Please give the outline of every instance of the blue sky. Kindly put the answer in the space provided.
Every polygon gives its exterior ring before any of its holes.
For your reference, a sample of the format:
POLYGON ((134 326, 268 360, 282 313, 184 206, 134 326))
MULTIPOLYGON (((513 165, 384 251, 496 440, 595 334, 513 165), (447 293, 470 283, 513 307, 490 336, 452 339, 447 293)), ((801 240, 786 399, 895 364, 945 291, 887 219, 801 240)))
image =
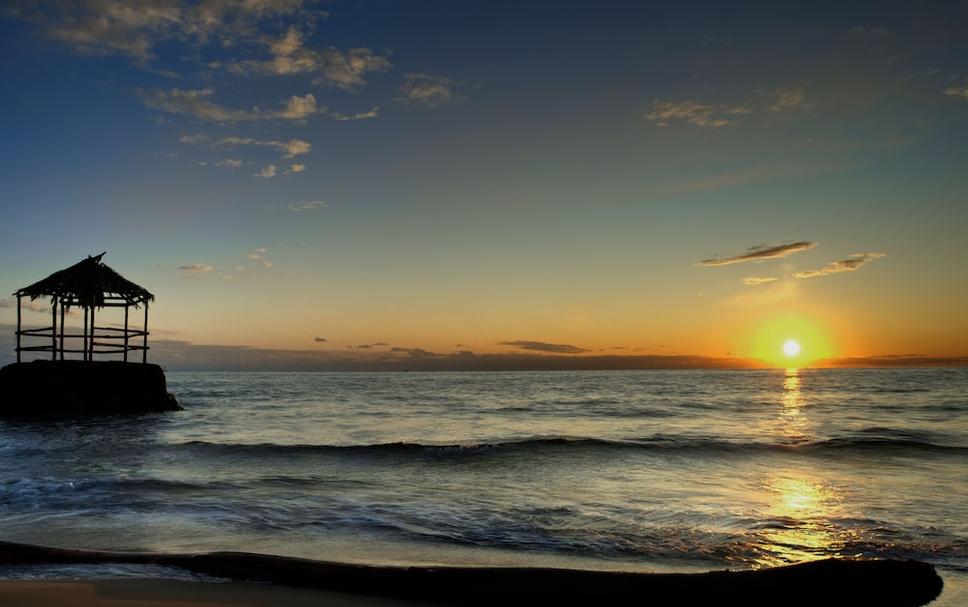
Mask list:
MULTIPOLYGON (((378 342, 438 352, 515 352, 523 342, 565 344, 593 352, 619 347, 654 353, 745 356, 758 321, 798 313, 837 337, 836 355, 964 354, 966 183, 964 137, 968 123, 968 22, 961 3, 741 3, 304 2, 289 0, 170 2, 93 0, 73 3, 13 2, 0 20, 2 210, 0 287, 10 292, 88 255, 108 251, 107 263, 157 293, 157 327, 190 342, 349 351, 353 345, 378 342), (700 260, 800 241, 817 244, 798 252, 725 266, 702 266, 700 260)), ((10 305, 0 310, 0 322, 13 318, 10 305)))

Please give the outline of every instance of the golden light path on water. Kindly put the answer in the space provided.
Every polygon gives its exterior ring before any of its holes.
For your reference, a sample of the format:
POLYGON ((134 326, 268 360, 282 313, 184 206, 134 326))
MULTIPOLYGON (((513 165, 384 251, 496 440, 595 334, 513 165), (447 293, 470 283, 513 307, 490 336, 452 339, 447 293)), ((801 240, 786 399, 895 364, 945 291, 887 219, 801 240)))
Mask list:
MULTIPOLYGON (((846 541, 851 533, 835 524, 832 520, 844 515, 844 492, 814 472, 811 465, 783 468, 767 476, 761 488, 765 501, 762 519, 770 521, 758 534, 758 543, 762 553, 756 564, 760 566, 771 566, 841 555, 846 541)), ((803 373, 798 369, 787 369, 783 379, 777 430, 788 444, 796 444, 809 440, 810 421, 804 411, 803 373)))

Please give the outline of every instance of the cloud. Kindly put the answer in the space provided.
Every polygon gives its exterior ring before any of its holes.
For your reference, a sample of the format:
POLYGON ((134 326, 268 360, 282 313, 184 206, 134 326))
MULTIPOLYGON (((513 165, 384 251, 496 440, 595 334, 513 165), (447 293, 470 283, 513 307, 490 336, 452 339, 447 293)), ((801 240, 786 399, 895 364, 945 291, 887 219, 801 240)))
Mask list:
POLYGON ((320 337, 315 337, 314 340, 317 343, 324 343, 328 341, 326 338, 320 337))
POLYGON ((300 163, 294 163, 283 173, 287 175, 291 174, 303 172, 305 169, 305 165, 300 163))
POLYGON ((277 167, 273 164, 269 164, 253 174, 254 177, 261 178, 271 178, 277 176, 277 167))
POLYGON ((158 44, 172 40, 200 46, 217 39, 225 47, 258 37, 262 24, 272 24, 282 17, 299 16, 301 21, 310 21, 328 14, 324 11, 308 11, 303 0, 249 0, 234 2, 223 0, 171 0, 79 0, 68 2, 53 0, 14 0, 12 16, 37 24, 48 37, 66 44, 79 53, 116 54, 132 58, 137 65, 146 66, 154 56, 154 49, 158 44))
MULTIPOLYGON (((370 349, 378 347, 385 347, 391 345, 385 342, 373 342, 375 343, 370 343, 358 345, 354 347, 355 346, 350 346, 350 348, 361 349, 370 349)), ((405 351, 408 349, 396 349, 405 351)))
POLYGON ((292 158, 309 153, 312 149, 312 143, 294 138, 287 141, 269 140, 261 140, 252 138, 232 136, 221 137, 214 140, 207 135, 199 133, 190 135, 183 135, 179 138, 180 142, 191 145, 206 144, 216 147, 222 147, 233 149, 244 146, 268 147, 284 154, 283 158, 292 158))
POLYGON ((777 281, 780 280, 776 277, 765 277, 754 276, 750 277, 746 277, 742 279, 742 283, 747 286, 756 286, 777 281))
POLYGON ((726 299, 722 303, 729 306, 750 307, 772 304, 793 299, 799 294, 798 284, 794 281, 784 281, 782 282, 772 282, 761 287, 736 294, 726 299))
POLYGON ((398 102, 418 107, 433 108, 449 105, 453 105, 463 102, 467 98, 460 91, 464 83, 444 76, 437 76, 419 73, 407 73, 404 78, 403 82, 398 89, 399 95, 394 98, 398 102))
POLYGON ((745 253, 723 258, 713 258, 702 260, 698 264, 708 267, 714 267, 754 261, 758 262, 773 259, 783 258, 795 253, 811 249, 816 246, 817 242, 799 241, 796 242, 773 246, 759 245, 748 249, 745 253))
POLYGON ((263 258, 267 252, 267 248, 261 247, 256 249, 252 252, 247 255, 248 258, 254 260, 258 260, 263 258))
POLYGON ((368 111, 352 114, 343 114, 335 112, 330 113, 330 116, 337 121, 348 121, 363 120, 377 118, 379 115, 379 106, 375 106, 368 111))
POLYGON ((294 120, 300 120, 318 113, 324 113, 328 110, 323 106, 318 106, 315 97, 311 92, 301 97, 293 95, 286 101, 283 109, 270 113, 272 117, 294 120))
POLYGON ((654 100, 650 110, 646 115, 648 119, 659 123, 660 126, 664 126, 673 121, 683 121, 696 126, 717 128, 727 126, 733 122, 714 114, 721 113, 725 115, 725 111, 716 109, 712 106, 693 101, 682 101, 678 102, 670 101, 654 100))
POLYGON ((174 114, 190 115, 201 120, 216 122, 240 122, 257 120, 261 117, 258 108, 247 110, 227 108, 209 100, 215 92, 215 88, 209 88, 193 90, 184 90, 175 88, 168 91, 155 91, 143 93, 143 100, 146 107, 174 114))
POLYGON ((722 128, 736 123, 735 117, 770 112, 780 112, 811 109, 815 105, 807 100, 805 90, 797 88, 778 88, 774 89, 757 89, 753 92, 768 99, 766 106, 761 103, 720 104, 716 105, 695 100, 684 100, 678 101, 655 99, 645 111, 646 118, 660 127, 666 127, 673 123, 678 122, 706 128, 722 128))
POLYGON ((178 266, 178 269, 184 272, 189 274, 204 273, 209 272, 213 270, 213 266, 208 264, 198 263, 193 264, 178 266))
POLYGON ((309 201, 311 202, 293 203, 288 205, 288 209, 293 212, 300 212, 327 207, 327 203, 323 201, 309 201))
POLYGON ((807 101, 805 92, 801 89, 778 88, 770 90, 759 90, 757 92, 772 99, 771 104, 765 109, 769 112, 800 111, 810 110, 816 105, 807 101))
POLYGON ((222 159, 215 162, 215 166, 238 168, 243 164, 241 160, 226 158, 228 159, 222 159))
POLYGON ((434 358, 443 356, 444 355, 419 348, 407 348, 395 347, 390 349, 390 352, 407 354, 410 358, 434 358))
POLYGON ((944 94, 948 96, 952 96, 961 97, 968 101, 968 85, 963 86, 958 86, 950 87, 944 90, 944 94))
POLYGON ((860 269, 871 261, 884 257, 886 253, 859 253, 851 255, 844 259, 832 262, 819 269, 805 271, 795 273, 793 277, 801 279, 819 277, 838 273, 855 271, 860 269))
POLYGON ((525 350, 551 353, 570 354, 588 352, 589 350, 572 345, 562 344, 555 344, 536 341, 516 340, 512 341, 499 342, 503 345, 511 346, 525 350))
POLYGON ((199 133, 195 134, 187 134, 179 136, 179 141, 184 144, 192 145, 196 145, 210 142, 210 138, 204 134, 199 133))
POLYGON ((861 26, 856 26, 848 30, 848 37, 865 37, 870 36, 883 38, 891 35, 890 31, 882 28, 872 28, 861 26))
POLYGON ((392 68, 392 63, 385 57, 374 54, 370 48, 352 48, 344 51, 331 47, 320 50, 308 49, 304 44, 302 35, 296 28, 290 27, 282 37, 265 43, 272 58, 265 60, 251 60, 230 62, 227 66, 230 71, 239 74, 287 75, 300 74, 316 74, 312 84, 332 86, 346 90, 357 90, 367 85, 366 77, 369 72, 384 72, 392 68))

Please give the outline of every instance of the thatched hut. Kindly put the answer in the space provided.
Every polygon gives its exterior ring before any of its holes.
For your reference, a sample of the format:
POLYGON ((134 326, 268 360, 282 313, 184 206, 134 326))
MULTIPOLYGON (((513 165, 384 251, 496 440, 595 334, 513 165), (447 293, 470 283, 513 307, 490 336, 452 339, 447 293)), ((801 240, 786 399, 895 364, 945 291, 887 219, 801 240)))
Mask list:
POLYGON ((126 363, 129 352, 141 351, 143 363, 147 363, 148 343, 148 305, 155 297, 144 288, 126 279, 104 263, 103 254, 91 256, 66 269, 54 273, 42 280, 14 292, 17 299, 17 361, 21 362, 21 352, 51 352, 51 360, 65 360, 65 354, 81 354, 83 360, 93 361, 96 354, 122 354, 126 363), (51 326, 24 330, 21 323, 21 300, 26 297, 32 301, 41 298, 49 298, 51 303, 51 326), (124 307, 124 327, 95 326, 96 309, 124 307), (73 307, 82 308, 84 316, 82 333, 65 333, 65 314, 73 307), (144 311, 144 329, 130 329, 129 324, 129 310, 141 307, 144 311), (43 338, 47 343, 23 347, 21 340, 25 338, 43 338), (64 343, 66 339, 77 340, 70 347, 64 343))
POLYGON ((173 410, 178 409, 174 397, 167 393, 165 376, 161 367, 147 363, 148 345, 148 304, 155 299, 149 291, 123 277, 104 263, 102 254, 85 259, 38 282, 14 292, 17 299, 16 362, 0 370, 0 416, 23 415, 75 415, 173 410), (23 328, 21 306, 23 298, 51 300, 51 325, 37 328, 23 328), (122 326, 96 325, 96 315, 105 308, 124 308, 124 321, 122 326), (83 310, 83 325, 80 331, 68 329, 64 320, 72 308, 83 310), (143 328, 130 328, 131 309, 143 309, 143 328), (22 362, 23 353, 42 354, 41 360, 22 362), (130 353, 141 353, 140 361, 134 365, 129 360, 130 353))

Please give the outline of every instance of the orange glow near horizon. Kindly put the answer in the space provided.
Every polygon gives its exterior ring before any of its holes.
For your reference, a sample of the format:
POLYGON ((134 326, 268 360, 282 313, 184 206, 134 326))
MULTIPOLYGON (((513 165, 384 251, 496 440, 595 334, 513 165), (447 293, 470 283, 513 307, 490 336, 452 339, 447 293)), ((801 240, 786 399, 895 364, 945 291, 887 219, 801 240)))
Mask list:
POLYGON ((827 336, 827 332, 819 323, 800 316, 791 315, 774 318, 760 325, 754 334, 750 354, 755 358, 777 368, 796 368, 805 367, 820 360, 830 358, 836 354, 831 341, 827 336))

